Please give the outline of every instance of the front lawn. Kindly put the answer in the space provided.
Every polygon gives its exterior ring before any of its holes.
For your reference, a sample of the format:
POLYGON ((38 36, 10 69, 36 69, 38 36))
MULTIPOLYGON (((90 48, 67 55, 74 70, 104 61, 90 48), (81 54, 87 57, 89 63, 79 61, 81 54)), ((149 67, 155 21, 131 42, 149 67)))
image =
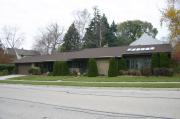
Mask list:
POLYGON ((152 88, 180 88, 180 80, 179 76, 169 77, 156 77, 150 76, 152 77, 134 76, 127 76, 109 77, 104 76, 94 77, 88 77, 82 76, 78 77, 72 76, 26 76, 22 77, 12 78, 11 79, 0 81, 0 83, 17 84, 22 84, 41 85, 49 85, 68 86, 76 86, 95 87, 133 87, 152 88))
POLYGON ((167 77, 160 77, 162 76, 158 77, 152 76, 148 77, 140 76, 124 76, 112 77, 102 76, 94 77, 78 76, 77 77, 73 76, 26 76, 22 77, 18 77, 9 79, 12 80, 24 80, 41 81, 59 81, 57 80, 66 81, 72 81, 89 82, 180 82, 180 78, 179 76, 167 77))

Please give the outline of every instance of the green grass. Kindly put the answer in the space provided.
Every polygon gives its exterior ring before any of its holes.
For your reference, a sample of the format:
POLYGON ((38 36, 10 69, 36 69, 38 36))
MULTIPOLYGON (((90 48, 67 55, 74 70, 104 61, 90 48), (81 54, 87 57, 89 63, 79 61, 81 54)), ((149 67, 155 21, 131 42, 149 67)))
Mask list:
POLYGON ((128 76, 110 77, 103 76, 95 77, 88 77, 82 76, 78 77, 70 76, 26 76, 22 77, 12 78, 11 79, 0 81, 0 83, 17 84, 22 84, 41 85, 49 85, 68 86, 75 86, 94 87, 133 87, 152 88, 180 88, 180 78, 179 76, 167 77, 156 77, 150 76, 152 77, 134 76, 128 76), (57 81, 60 80, 62 81, 57 81), (49 82, 44 82, 47 81, 49 82))
POLYGON ((179 76, 167 77, 158 77, 152 76, 148 77, 140 76, 126 76, 110 77, 103 76, 95 77, 88 77, 82 76, 78 77, 70 76, 26 76, 22 77, 12 78, 9 80, 23 80, 40 81, 55 81, 59 80, 66 81, 72 81, 89 82, 180 82, 180 78, 179 76))
POLYGON ((153 83, 144 82, 140 83, 127 83, 129 82, 121 83, 102 83, 96 82, 92 83, 78 82, 40 82, 24 81, 19 81, 7 80, 3 80, 5 81, 0 81, 0 83, 17 84, 23 84, 40 85, 49 85, 66 86, 75 86, 92 87, 134 87, 151 88, 180 88, 180 83, 157 83, 159 82, 153 83))

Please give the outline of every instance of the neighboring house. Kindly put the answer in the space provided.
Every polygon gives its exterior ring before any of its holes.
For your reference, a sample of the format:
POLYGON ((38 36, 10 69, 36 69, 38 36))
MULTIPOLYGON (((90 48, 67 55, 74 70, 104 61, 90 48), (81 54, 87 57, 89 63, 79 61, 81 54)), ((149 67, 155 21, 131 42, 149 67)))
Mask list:
POLYGON ((53 63, 56 61, 67 61, 69 67, 71 71, 77 71, 82 73, 87 71, 87 65, 89 58, 95 58, 97 63, 98 71, 100 75, 107 75, 108 73, 109 63, 109 59, 113 57, 119 59, 123 57, 127 60, 127 62, 129 69, 141 69, 144 67, 149 67, 151 63, 151 55, 154 53, 158 53, 162 52, 167 53, 170 57, 171 49, 172 51, 171 45, 167 44, 159 43, 159 41, 155 42, 156 41, 152 38, 144 37, 149 40, 153 40, 153 42, 149 41, 147 41, 151 43, 144 42, 144 46, 140 40, 144 41, 143 36, 141 38, 136 41, 135 41, 128 46, 115 47, 97 48, 85 49, 80 51, 68 52, 57 53, 50 55, 45 55, 29 57, 25 57, 21 59, 14 62, 15 63, 18 70, 18 73, 23 74, 28 74, 28 71, 31 66, 38 66, 42 68, 46 68, 48 71, 52 72, 53 68, 53 63))
POLYGON ((26 57, 28 57, 40 55, 41 54, 37 51, 32 50, 28 50, 13 48, 6 48, 5 51, 5 53, 13 57, 13 60, 20 59, 26 57))

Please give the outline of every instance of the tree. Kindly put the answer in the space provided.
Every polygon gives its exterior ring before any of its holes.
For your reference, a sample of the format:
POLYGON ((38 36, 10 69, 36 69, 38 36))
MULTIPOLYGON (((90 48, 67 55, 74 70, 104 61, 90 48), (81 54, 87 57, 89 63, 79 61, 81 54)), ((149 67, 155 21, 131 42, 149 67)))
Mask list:
POLYGON ((0 64, 8 64, 12 62, 11 58, 13 57, 11 57, 7 54, 5 54, 3 49, 0 47, 0 64))
POLYGON ((84 36, 86 31, 86 27, 89 25, 90 19, 90 14, 87 9, 85 9, 81 11, 76 11, 74 16, 75 18, 75 23, 74 21, 75 26, 79 33, 80 37, 81 41, 82 40, 84 36))
POLYGON ((116 31, 117 33, 117 26, 114 21, 113 21, 110 27, 108 34, 107 43, 109 47, 116 46, 118 45, 117 36, 116 31))
POLYGON ((118 66, 115 58, 111 58, 109 62, 109 66, 108 75, 110 77, 114 77, 118 75, 118 66))
POLYGON ((98 42, 100 42, 99 46, 102 47, 105 45, 108 45, 108 39, 111 38, 110 35, 110 29, 108 21, 106 16, 105 15, 104 13, 101 18, 100 25, 100 32, 99 30, 100 34, 100 41, 98 42))
POLYGON ((180 8, 178 8, 178 6, 180 3, 180 1, 178 0, 168 0, 168 3, 167 8, 161 11, 162 15, 161 20, 161 26, 164 21, 167 25, 170 31, 170 33, 171 39, 180 38, 180 8), (177 5, 177 8, 174 6, 177 5))
POLYGON ((151 65, 152 69, 157 68, 169 68, 170 66, 170 59, 168 55, 169 54, 163 53, 154 53, 153 55, 152 53, 151 61, 151 65))
POLYGON ((117 28, 118 42, 119 42, 118 45, 127 45, 132 42, 136 40, 137 38, 142 37, 140 36, 144 33, 146 33, 150 35, 155 38, 155 37, 158 32, 156 28, 153 28, 152 24, 148 22, 144 22, 139 20, 136 20, 132 21, 126 21, 122 23, 118 24, 117 28))
POLYGON ((160 67, 160 62, 159 53, 154 53, 153 55, 152 53, 151 60, 151 65, 152 69, 160 67))
POLYGON ((53 23, 49 25, 48 26, 41 30, 40 29, 40 33, 36 38, 37 41, 35 42, 34 49, 38 50, 39 51, 43 54, 50 54, 56 51, 56 50, 58 46, 58 45, 62 43, 63 32, 64 32, 63 28, 61 27, 56 23, 53 23))
POLYGON ((160 53, 160 67, 165 68, 169 68, 170 66, 170 57, 169 59, 168 54, 164 53, 160 53))
POLYGON ((69 73, 69 69, 67 65, 67 62, 63 61, 56 61, 53 66, 53 75, 56 76, 65 76, 69 75, 70 71, 69 73))
POLYGON ((86 30, 86 31, 85 35, 83 39, 84 43, 84 48, 91 48, 102 47, 108 44, 108 41, 110 37, 111 39, 110 34, 110 29, 109 24, 107 18, 104 13, 101 17, 101 15, 99 10, 96 6, 94 9, 94 16, 90 23, 89 27, 86 30))
POLYGON ((119 58, 118 67, 118 71, 121 70, 127 70, 127 63, 126 59, 122 58, 120 60, 119 58))
POLYGON ((94 12, 94 16, 90 23, 88 28, 86 30, 85 37, 84 35, 83 42, 84 42, 83 47, 86 48, 93 48, 100 47, 100 26, 101 16, 98 8, 96 7, 93 8, 94 12))
POLYGON ((61 46, 63 46, 63 50, 66 51, 75 51, 80 49, 80 36, 76 28, 75 27, 74 23, 72 23, 64 37, 63 41, 64 41, 63 45, 61 46))
POLYGON ((12 49, 16 48, 19 48, 22 43, 24 39, 24 35, 20 32, 18 28, 14 26, 5 26, 2 28, 2 32, 0 38, 0 39, 3 45, 7 48, 14 48, 12 49))
POLYGON ((94 77, 98 76, 98 72, 97 65, 95 59, 89 59, 88 64, 88 77, 94 77))

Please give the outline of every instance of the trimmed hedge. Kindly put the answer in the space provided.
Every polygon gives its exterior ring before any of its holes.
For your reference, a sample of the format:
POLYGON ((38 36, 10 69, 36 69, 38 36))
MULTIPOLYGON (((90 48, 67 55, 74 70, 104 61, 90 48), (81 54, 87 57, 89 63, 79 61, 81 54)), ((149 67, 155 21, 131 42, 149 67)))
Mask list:
POLYGON ((53 68, 53 75, 56 76, 66 76, 70 74, 70 72, 66 62, 64 61, 58 61, 54 63, 53 68))
POLYGON ((127 69, 127 64, 126 59, 122 58, 118 60, 118 71, 123 70, 127 70, 128 68, 127 69))
POLYGON ((96 60, 94 59, 89 59, 88 64, 88 74, 87 72, 88 77, 94 77, 98 76, 98 72, 96 60))
POLYGON ((110 77, 114 77, 118 75, 118 66, 115 58, 111 58, 109 62, 109 66, 108 75, 110 77))
POLYGON ((8 74, 12 74, 14 72, 15 68, 15 66, 11 64, 0 64, 0 72, 4 71, 4 70, 8 71, 8 74))

